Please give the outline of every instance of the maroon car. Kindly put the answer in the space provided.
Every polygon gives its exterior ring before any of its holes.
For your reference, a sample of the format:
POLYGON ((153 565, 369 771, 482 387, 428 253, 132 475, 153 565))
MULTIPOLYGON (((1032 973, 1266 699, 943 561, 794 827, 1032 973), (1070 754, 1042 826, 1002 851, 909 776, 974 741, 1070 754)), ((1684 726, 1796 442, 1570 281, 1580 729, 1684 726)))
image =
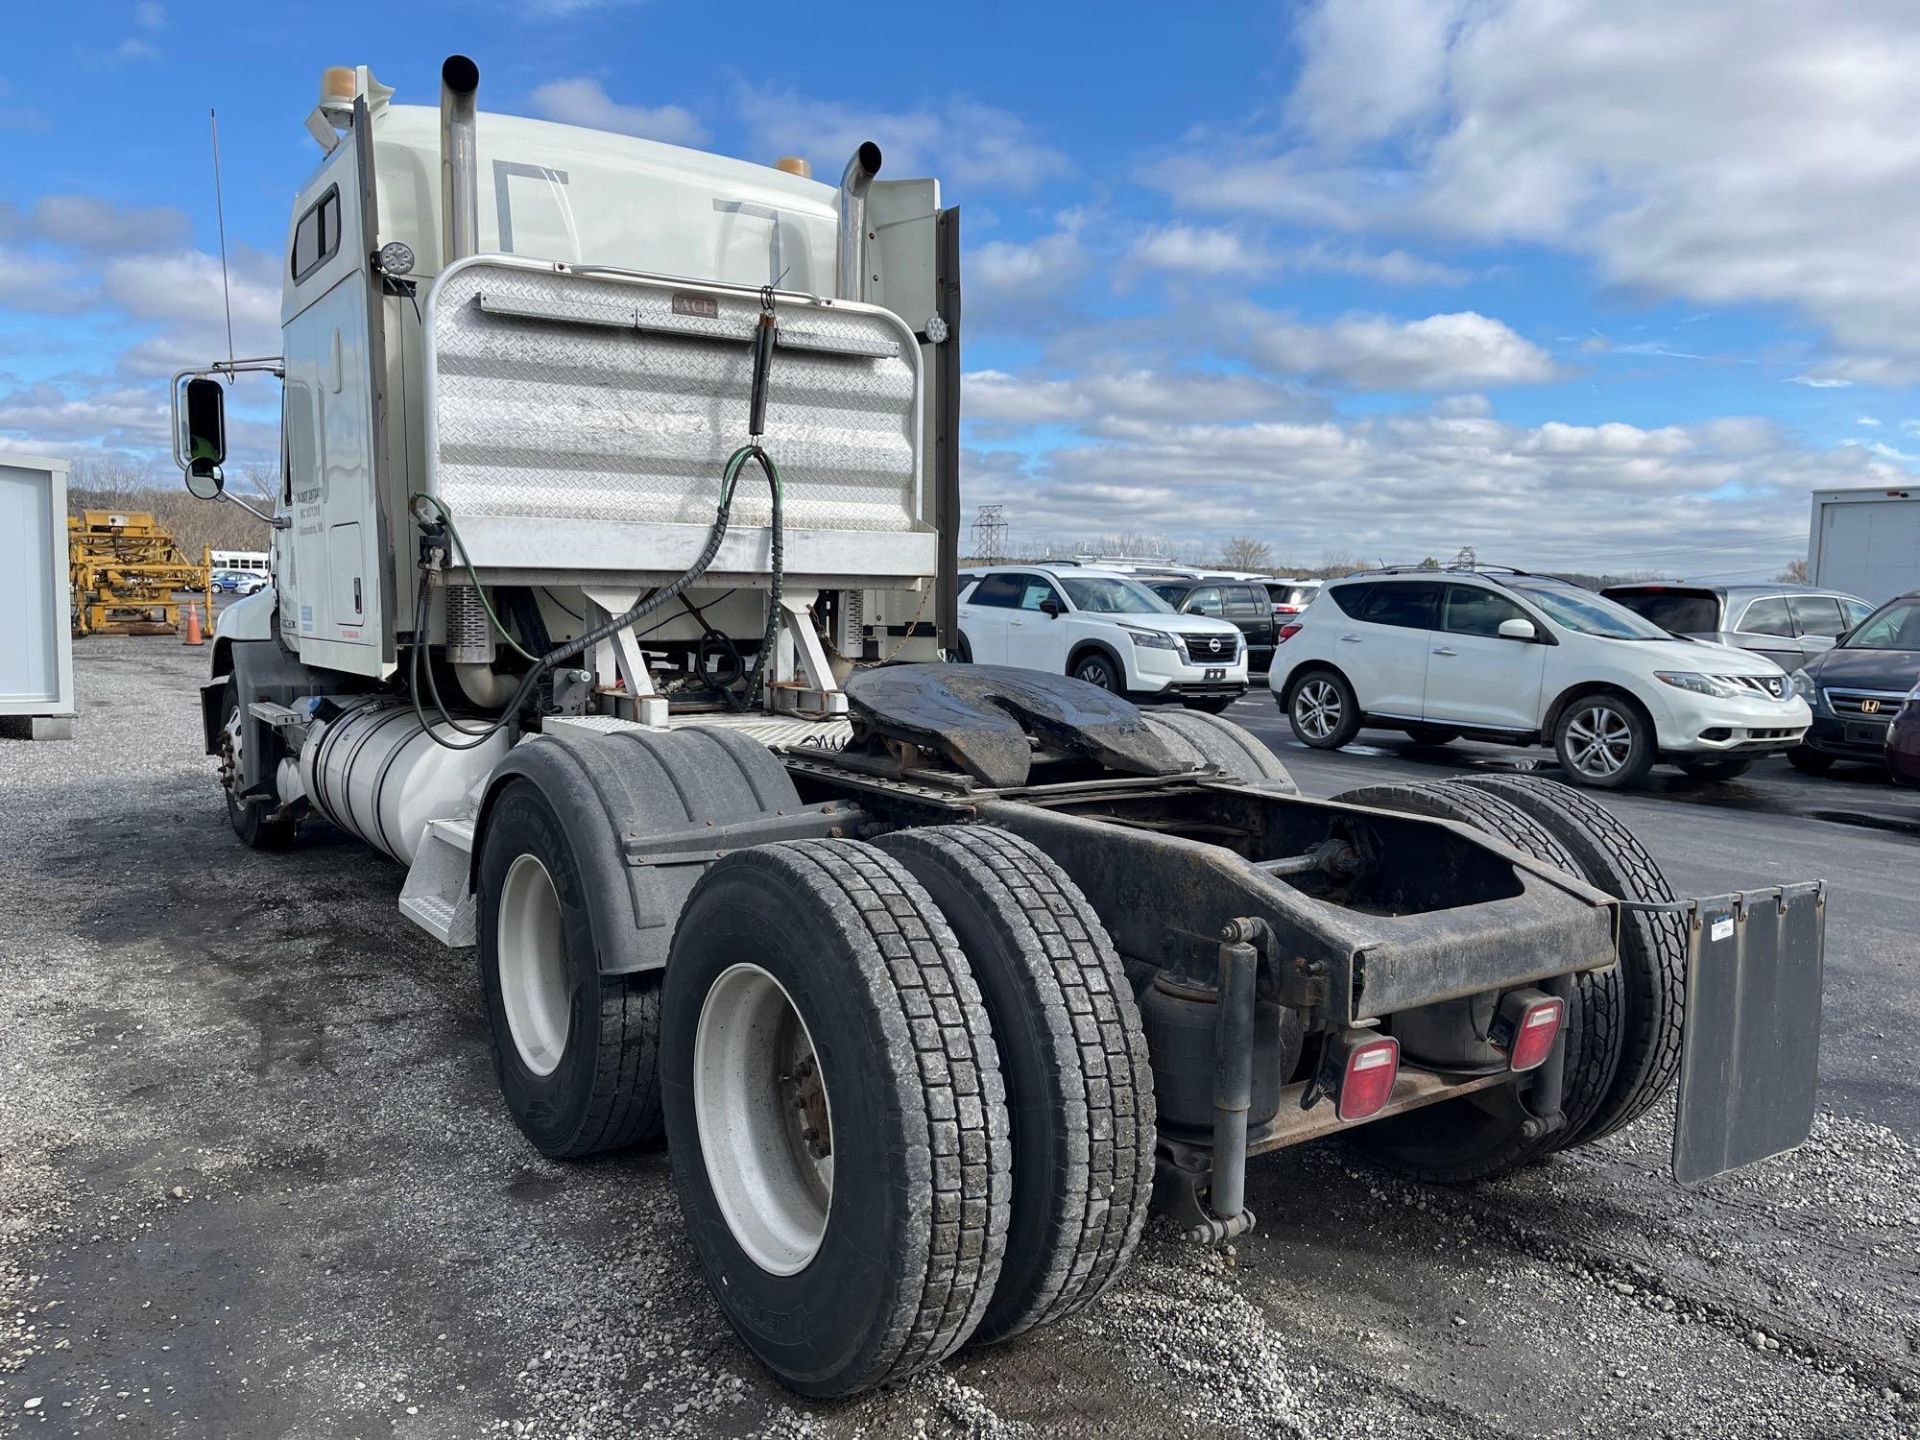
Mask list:
POLYGON ((1904 785, 1920 788, 1920 687, 1917 687, 1889 727, 1886 742, 1886 760, 1893 777, 1904 785))

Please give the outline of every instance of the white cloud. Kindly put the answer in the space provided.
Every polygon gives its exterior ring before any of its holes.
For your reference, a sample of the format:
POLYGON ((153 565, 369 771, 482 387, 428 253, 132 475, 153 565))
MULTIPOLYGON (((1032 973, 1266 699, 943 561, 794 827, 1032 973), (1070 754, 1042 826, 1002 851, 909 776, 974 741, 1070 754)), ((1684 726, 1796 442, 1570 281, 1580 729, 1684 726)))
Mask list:
POLYGON ((1044 379, 987 369, 965 375, 962 412, 970 425, 1003 426, 1073 423, 1098 433, 1120 435, 1143 423, 1236 421, 1317 415, 1323 407, 1285 384, 1251 373, 1140 368, 1044 379))
POLYGON ((1856 419, 1856 424, 1865 427, 1877 428, 1881 427, 1882 423, 1878 418, 1872 416, 1862 415, 1856 419))
POLYGON ((537 87, 529 98, 540 115, 559 122, 642 137, 674 144, 697 145, 707 138, 707 130, 693 113, 681 106, 667 105, 652 107, 619 103, 611 99, 598 81, 584 76, 552 81, 537 87))
POLYGON ((129 207, 90 195, 48 195, 37 200, 23 222, 38 239, 50 244, 100 252, 152 251, 182 244, 189 238, 191 226, 186 213, 173 207, 129 207))
POLYGON ((1070 171, 1063 153, 1036 140, 1022 119, 1004 110, 961 99, 899 112, 870 109, 742 84, 736 95, 736 108, 754 137, 754 146, 765 155, 798 154, 810 159, 818 176, 835 181, 858 145, 869 140, 881 146, 886 176, 902 178, 935 174, 960 191, 994 187, 1023 193, 1070 171))
POLYGON ((1029 241, 995 240, 968 250, 963 263, 970 306, 983 305, 994 317, 1009 313, 1014 304, 1051 310, 1059 308, 1087 274, 1093 260, 1080 241, 1085 217, 1078 211, 1068 211, 1056 217, 1056 229, 1029 241))
MULTIPOLYGON (((225 307, 220 257, 198 250, 178 250, 164 253, 113 257, 101 269, 102 291, 108 301, 134 320, 224 325, 225 307)), ((228 268, 232 315, 237 331, 257 333, 279 327, 281 294, 278 261, 257 251, 243 250, 231 255, 228 268)))
POLYGON ((97 290, 89 273, 67 260, 31 251, 12 250, 0 245, 0 307, 41 314, 69 314, 87 311, 98 303, 97 290))
POLYGON ((1472 278, 1468 272, 1396 248, 1380 254, 1315 242, 1291 253, 1285 258, 1289 268, 1305 272, 1339 273, 1396 285, 1458 286, 1472 278))
POLYGON ((1590 256, 1607 282, 1650 295, 1789 307, 1820 326, 1843 356, 1920 355, 1920 134, 1920 34, 1909 5, 1881 0, 1834 0, 1834 4, 1678 5, 1662 0, 1320 0, 1299 23, 1304 64, 1279 128, 1239 138, 1208 137, 1206 157, 1171 156, 1150 173, 1181 205, 1354 228, 1416 229, 1484 242, 1536 241, 1590 256))
POLYGON ((1557 370, 1549 354, 1498 320, 1469 311, 1404 322, 1373 315, 1348 315, 1321 327, 1278 316, 1249 320, 1247 348, 1256 361, 1271 371, 1364 390, 1458 390, 1483 386, 1537 383, 1556 378, 1557 370))
POLYGON ((1079 383, 1002 375, 969 378, 969 404, 984 388, 990 405, 1028 392, 1049 398, 1076 396, 1071 419, 1088 440, 1050 449, 969 450, 963 483, 965 503, 1003 502, 1017 541, 1062 540, 1126 529, 1215 545, 1228 535, 1252 533, 1271 541, 1283 561, 1307 562, 1327 552, 1410 561, 1474 544, 1483 558, 1526 566, 1768 576, 1805 549, 1805 495, 1811 488, 1911 481, 1911 473, 1860 444, 1810 450, 1765 421, 1731 418, 1684 426, 1640 427, 1626 424, 1509 426, 1474 405, 1352 419, 1193 420, 1128 411, 1117 393, 1102 404, 1079 383))
POLYGON ((1235 231, 1184 224, 1175 224, 1148 230, 1135 241, 1129 253, 1132 259, 1151 268, 1195 276, 1258 275, 1272 268, 1274 259, 1235 231))
POLYGON ((158 48, 148 41, 137 36, 125 39, 103 58, 108 65, 118 65, 147 60, 157 60, 161 57, 158 48))

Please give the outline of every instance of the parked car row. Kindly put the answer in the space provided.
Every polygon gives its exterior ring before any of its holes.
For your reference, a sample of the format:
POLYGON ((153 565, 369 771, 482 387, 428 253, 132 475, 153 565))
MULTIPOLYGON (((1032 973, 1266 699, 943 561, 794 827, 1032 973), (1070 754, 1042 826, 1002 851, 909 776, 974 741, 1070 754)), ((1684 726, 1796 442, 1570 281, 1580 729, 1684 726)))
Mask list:
POLYGON ((266 587, 270 582, 270 576, 253 571, 227 570, 217 570, 212 573, 211 586, 217 591, 242 595, 250 595, 266 587))
POLYGON ((1823 774, 1837 759, 1883 760, 1904 783, 1920 785, 1920 592, 1875 609, 1852 596, 1808 586, 1635 583, 1598 593, 1552 577, 1501 568, 1378 570, 1327 582, 1294 582, 1243 575, 1045 564, 978 568, 961 574, 960 658, 1068 674, 1136 700, 1172 700, 1218 713, 1262 674, 1301 744, 1339 749, 1368 727, 1398 730, 1427 745, 1463 738, 1553 749, 1574 782, 1608 789, 1635 784, 1660 762, 1707 780, 1733 779, 1766 755, 1783 754, 1804 773, 1823 774))

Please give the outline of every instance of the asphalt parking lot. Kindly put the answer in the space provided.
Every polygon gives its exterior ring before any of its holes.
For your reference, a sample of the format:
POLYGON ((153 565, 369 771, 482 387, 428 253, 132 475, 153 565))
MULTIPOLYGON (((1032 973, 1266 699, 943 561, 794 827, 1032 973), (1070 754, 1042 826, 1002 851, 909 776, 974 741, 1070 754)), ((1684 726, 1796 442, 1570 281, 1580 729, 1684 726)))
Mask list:
MULTIPOLYGON (((557 1166, 526 1147, 496 1098, 470 954, 444 951, 396 915, 400 870, 321 826, 290 856, 252 854, 234 843, 197 733, 195 685, 204 654, 161 640, 90 639, 76 648, 83 714, 71 744, 0 743, 0 1431, 27 1434, 394 1436, 1289 1436, 1896 1436, 1920 1433, 1920 1000, 1919 799, 1848 771, 1811 781, 1774 762, 1719 788, 1657 770, 1653 789, 1613 800, 1685 892, 1704 893, 1822 875, 1831 881, 1823 1105, 1812 1141, 1798 1153, 1684 1192, 1663 1175, 1664 1116, 1507 1180, 1456 1191, 1406 1183, 1331 1145, 1256 1161, 1248 1185, 1260 1231, 1224 1256, 1152 1231, 1124 1282, 1080 1318, 849 1403, 804 1405, 770 1385, 710 1305, 679 1226, 663 1151, 557 1166)), ((1549 765, 1544 754, 1462 744, 1436 752, 1373 733, 1339 756, 1302 751, 1262 693, 1232 712, 1272 742, 1313 795, 1476 765, 1549 765)))

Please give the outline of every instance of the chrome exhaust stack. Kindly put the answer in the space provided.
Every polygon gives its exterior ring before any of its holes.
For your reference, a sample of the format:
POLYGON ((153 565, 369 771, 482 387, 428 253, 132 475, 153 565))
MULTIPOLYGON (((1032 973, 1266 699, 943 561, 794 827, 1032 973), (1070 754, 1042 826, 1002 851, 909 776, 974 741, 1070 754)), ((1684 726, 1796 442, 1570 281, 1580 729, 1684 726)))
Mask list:
POLYGON ((879 146, 870 141, 861 144, 848 162, 839 186, 839 214, 836 251, 835 298, 857 300, 862 299, 867 273, 867 197, 872 182, 882 167, 882 155, 879 146))
POLYGON ((440 116, 442 227, 441 270, 475 253, 478 245, 478 178, 476 101, 479 73, 476 63, 464 55, 450 55, 443 64, 440 116))

